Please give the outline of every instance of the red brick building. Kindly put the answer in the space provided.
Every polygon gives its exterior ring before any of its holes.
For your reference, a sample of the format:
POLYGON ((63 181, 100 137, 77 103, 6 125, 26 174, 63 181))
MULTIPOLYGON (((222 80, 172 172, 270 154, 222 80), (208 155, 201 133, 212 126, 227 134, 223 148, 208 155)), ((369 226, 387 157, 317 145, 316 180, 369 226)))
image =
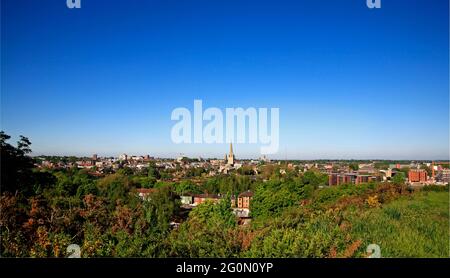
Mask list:
POLYGON ((336 174, 330 174, 329 177, 329 186, 333 186, 338 184, 338 175, 336 174))
POLYGON ((375 177, 368 175, 359 175, 356 177, 355 184, 366 183, 370 182, 375 180, 375 177))
POLYGON ((428 178, 427 176, 427 172, 423 169, 413 169, 408 172, 408 176, 409 182, 426 182, 428 178))
POLYGON ((244 208, 249 209, 250 207, 250 202, 253 196, 253 194, 251 191, 247 191, 238 195, 238 208, 244 208))
POLYGON ((341 174, 337 173, 334 173, 329 175, 329 185, 332 186, 344 184, 358 184, 371 182, 376 180, 376 177, 369 175, 365 175, 353 173, 345 173, 341 174))
POLYGON ((348 184, 355 183, 355 182, 357 175, 352 173, 338 174, 334 173, 329 175, 329 185, 331 186, 335 185, 348 184))

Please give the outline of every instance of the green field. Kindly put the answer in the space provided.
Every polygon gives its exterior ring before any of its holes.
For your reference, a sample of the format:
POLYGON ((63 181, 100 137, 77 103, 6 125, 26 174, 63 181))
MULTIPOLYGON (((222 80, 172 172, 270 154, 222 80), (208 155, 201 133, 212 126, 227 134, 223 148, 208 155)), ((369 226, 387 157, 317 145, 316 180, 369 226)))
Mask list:
POLYGON ((389 193, 378 194, 368 189, 361 188, 357 194, 353 187, 348 189, 348 194, 334 194, 340 190, 347 190, 336 188, 326 188, 314 197, 311 205, 304 207, 292 207, 273 219, 257 219, 253 224, 252 232, 254 236, 248 250, 244 252, 244 256, 253 257, 368 257, 367 248, 371 243, 380 246, 382 257, 415 257, 419 258, 438 257, 449 257, 449 193, 441 190, 440 192, 417 191, 413 193, 402 193, 383 203, 378 203, 372 207, 367 204, 367 196, 378 196, 386 199, 389 193), (363 191, 367 195, 360 195, 363 191))
POLYGON ((382 257, 449 257, 449 196, 448 192, 419 192, 411 196, 402 197, 380 208, 369 209, 365 211, 349 212, 347 216, 352 225, 351 233, 354 237, 361 238, 363 242, 363 246, 373 243, 378 244, 381 248, 382 257))

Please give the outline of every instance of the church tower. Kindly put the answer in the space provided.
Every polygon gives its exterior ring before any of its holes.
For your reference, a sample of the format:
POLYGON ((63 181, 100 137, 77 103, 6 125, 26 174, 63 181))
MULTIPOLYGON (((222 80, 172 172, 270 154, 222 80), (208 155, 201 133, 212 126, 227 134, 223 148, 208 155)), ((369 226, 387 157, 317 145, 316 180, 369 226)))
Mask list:
POLYGON ((234 160, 235 156, 234 158, 232 143, 230 143, 230 151, 227 157, 227 164, 230 165, 234 165, 234 160))

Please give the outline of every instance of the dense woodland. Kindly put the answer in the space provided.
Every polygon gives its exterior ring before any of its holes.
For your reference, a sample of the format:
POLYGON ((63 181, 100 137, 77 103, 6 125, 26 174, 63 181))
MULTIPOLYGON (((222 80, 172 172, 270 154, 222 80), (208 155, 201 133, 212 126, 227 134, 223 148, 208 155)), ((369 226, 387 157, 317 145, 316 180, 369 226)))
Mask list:
MULTIPOLYGON (((9 143, 10 136, 1 132, 1 197, 0 201, 1 257, 65 257, 67 245, 74 243, 80 245, 82 257, 367 257, 366 247, 373 242, 381 246, 382 255, 388 257, 448 257, 449 237, 449 210, 448 187, 429 186, 421 190, 410 190, 401 178, 388 183, 371 183, 360 185, 327 186, 327 176, 315 171, 304 172, 290 171, 283 175, 274 167, 268 167, 255 178, 244 168, 231 174, 205 178, 199 184, 185 180, 177 183, 166 181, 167 174, 151 166, 144 171, 137 172, 124 168, 100 178, 90 175, 88 171, 75 168, 63 170, 38 170, 30 156, 31 142, 23 136, 15 147, 9 143), (250 225, 239 225, 230 208, 230 195, 251 189, 255 193, 251 203, 252 221, 250 225), (187 192, 196 193, 220 193, 227 197, 217 204, 207 202, 196 207, 185 218, 180 211, 179 195, 187 192), (136 195, 136 188, 157 188, 148 200, 143 200, 136 195), (182 223, 178 228, 172 228, 169 222, 181 219, 182 223)), ((201 176, 202 170, 190 174, 194 177, 201 176)))

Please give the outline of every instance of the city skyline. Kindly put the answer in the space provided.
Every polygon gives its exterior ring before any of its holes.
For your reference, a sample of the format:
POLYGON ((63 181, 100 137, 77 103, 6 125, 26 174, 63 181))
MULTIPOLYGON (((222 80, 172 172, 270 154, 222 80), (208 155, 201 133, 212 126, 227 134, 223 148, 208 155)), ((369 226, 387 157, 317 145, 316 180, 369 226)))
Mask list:
MULTIPOLYGON (((49 157, 53 156, 58 157, 71 157, 86 158, 90 159, 94 157, 97 158, 109 159, 107 158, 122 159, 126 156, 128 158, 132 160, 136 158, 140 158, 153 160, 164 159, 179 159, 183 157, 190 159, 216 160, 228 160, 228 152, 221 156, 205 156, 193 154, 192 156, 182 152, 172 156, 163 156, 153 155, 143 152, 145 153, 127 153, 105 154, 100 154, 96 153, 76 155, 60 154, 32 154, 33 157, 49 157)), ((270 155, 266 155, 239 157, 235 157, 233 153, 233 158, 237 160, 235 161, 256 160, 266 159, 276 161, 373 161, 402 161, 425 162, 433 162, 448 161, 448 159, 401 159, 379 158, 331 158, 288 158, 286 157, 274 158, 270 155)), ((234 149, 232 145, 230 149, 234 149)), ((223 143, 226 145, 229 143, 223 143)))
MULTIPOLYGON (((448 1, 437 1, 432 5, 423 1, 392 1, 375 10, 368 9, 363 1, 302 1, 278 3, 267 1, 249 1, 238 6, 232 3, 200 1, 191 3, 125 1, 108 5, 108 11, 104 12, 103 2, 85 1, 81 9, 68 10, 65 1, 6 1, 2 3, 1 100, 1 127, 15 142, 20 134, 30 138, 34 155, 38 155, 117 156, 123 153, 173 158, 183 154, 189 157, 222 157, 229 144, 173 144, 169 134, 174 122, 170 120, 171 111, 177 107, 192 108, 194 99, 202 99, 206 107, 280 107, 280 145, 278 154, 268 156, 273 159, 348 159, 449 160, 449 140, 448 1)), ((234 144, 236 158, 259 158, 261 144, 234 144)))

